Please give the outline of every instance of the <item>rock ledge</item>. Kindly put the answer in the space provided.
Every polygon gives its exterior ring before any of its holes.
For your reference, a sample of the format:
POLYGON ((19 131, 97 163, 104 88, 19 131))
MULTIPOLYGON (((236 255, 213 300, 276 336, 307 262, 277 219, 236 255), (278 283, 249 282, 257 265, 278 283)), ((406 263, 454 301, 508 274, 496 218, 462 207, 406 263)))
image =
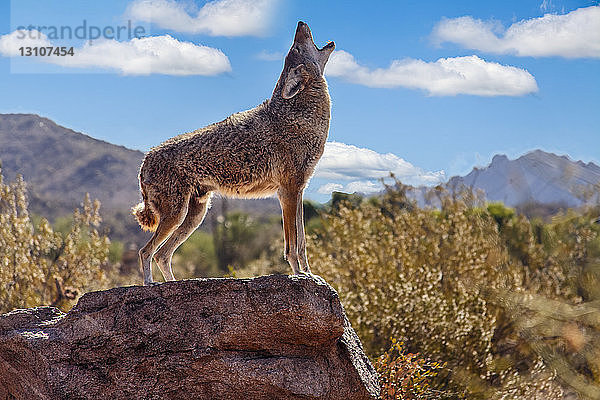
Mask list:
POLYGON ((128 398, 139 399, 373 399, 378 397, 377 375, 362 349, 362 345, 346 318, 336 292, 322 281, 308 276, 281 276, 274 275, 248 279, 201 279, 170 282, 148 287, 136 286, 86 293, 69 313, 65 314, 50 306, 19 310, 0 316, 0 398, 39 399, 91 398, 98 399, 128 398))

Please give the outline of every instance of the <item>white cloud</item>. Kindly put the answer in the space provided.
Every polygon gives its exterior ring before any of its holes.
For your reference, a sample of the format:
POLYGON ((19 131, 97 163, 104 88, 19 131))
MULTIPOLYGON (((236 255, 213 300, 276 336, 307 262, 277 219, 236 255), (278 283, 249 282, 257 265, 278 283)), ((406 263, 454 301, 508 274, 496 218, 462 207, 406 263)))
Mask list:
POLYGON ((380 192, 384 190, 384 186, 382 185, 380 181, 354 181, 345 185, 334 183, 328 183, 319 187, 317 191, 320 194, 324 194, 328 195, 335 191, 339 192, 348 193, 353 193, 370 194, 380 192))
MULTIPOLYGON (((182 42, 168 35, 139 38, 135 38, 126 42, 121 42, 114 40, 98 40, 74 49, 74 56, 60 56, 32 57, 39 61, 68 67, 85 68, 102 68, 116 70, 127 75, 144 75, 155 74, 178 75, 214 75, 232 70, 226 55, 217 49, 188 42, 182 42)), ((53 45, 43 33, 34 30, 28 31, 19 30, 6 35, 0 36, 0 55, 7 57, 19 56, 18 48, 23 46, 38 47, 53 45)))
POLYGON ((280 52, 270 52, 266 50, 262 50, 262 51, 257 54, 256 53, 256 58, 265 61, 282 61, 284 57, 284 54, 280 52))
MULTIPOLYGON (((515 23, 505 30, 496 22, 479 20, 469 16, 442 20, 434 28, 432 35, 433 40, 438 43, 450 42, 455 43, 467 48, 498 54, 514 54, 520 56, 530 56, 539 57, 558 56, 568 58, 600 58, 600 6, 592 6, 585 8, 581 8, 564 15, 547 14, 542 17, 523 20, 515 23)), ((544 1, 542 8, 551 6, 544 1)))
POLYGON ((12 33, 0 36, 0 55, 7 57, 19 56, 20 54, 19 47, 43 47, 52 46, 52 43, 48 40, 47 36, 35 30, 31 31, 23 30, 14 30, 12 33))
POLYGON ((351 82, 370 87, 383 88, 390 88, 401 87, 426 90, 432 96, 449 96, 461 94, 484 96, 519 96, 535 92, 539 89, 533 76, 525 70, 492 62, 488 62, 474 55, 465 57, 441 58, 434 62, 427 62, 415 59, 394 60, 388 68, 370 69, 357 63, 353 56, 349 53, 344 51, 335 51, 331 56, 325 70, 328 76, 339 77, 351 82))
POLYGON ((347 193, 373 193, 382 191, 383 189, 381 182, 377 181, 354 181, 347 184, 344 189, 347 193))
POLYGON ((384 188, 379 180, 383 178, 388 178, 391 171, 401 182, 416 185, 436 184, 445 180, 445 171, 428 172, 414 166, 410 163, 391 153, 384 154, 378 153, 372 150, 338 142, 327 142, 324 153, 315 170, 314 178, 326 180, 330 182, 319 187, 318 193, 327 194, 336 191, 370 193, 380 191, 384 188))
POLYGON ((261 36, 265 34, 272 18, 276 0, 216 0, 207 2, 201 9, 196 11, 186 9, 184 5, 173 0, 135 0, 129 6, 128 13, 132 19, 152 23, 162 28, 178 32, 191 33, 195 34, 202 33, 214 36, 261 36), (194 15, 190 15, 190 10, 194 15))
POLYGON ((329 194, 333 192, 334 191, 343 191, 344 187, 344 185, 336 183, 328 183, 319 187, 317 191, 318 193, 323 194, 329 194))

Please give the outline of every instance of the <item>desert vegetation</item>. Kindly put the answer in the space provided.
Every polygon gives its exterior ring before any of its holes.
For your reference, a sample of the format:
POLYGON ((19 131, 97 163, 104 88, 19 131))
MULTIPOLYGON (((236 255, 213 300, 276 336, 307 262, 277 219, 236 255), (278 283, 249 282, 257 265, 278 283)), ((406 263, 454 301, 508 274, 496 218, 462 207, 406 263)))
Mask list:
MULTIPOLYGON (((466 190, 450 193, 439 187, 430 190, 427 196, 436 207, 424 207, 411 200, 410 188, 397 182, 382 195, 369 198, 336 193, 326 206, 304 203, 311 268, 336 288, 352 323, 381 376, 382 394, 385 399, 558 399, 572 392, 583 399, 600 399, 600 205, 574 210, 560 210, 550 216, 530 218, 499 203, 487 204, 479 194, 466 190)), ((139 284, 141 276, 137 268, 123 269, 129 250, 122 242, 108 240, 101 225, 99 204, 86 197, 70 219, 57 221, 53 226, 43 218, 28 214, 26 185, 20 177, 14 182, 0 182, 0 306, 2 313, 21 306, 54 305, 68 311, 82 292, 124 284, 139 284)), ((288 273, 289 267, 281 258, 281 217, 257 217, 223 208, 210 211, 206 229, 197 231, 175 254, 173 265, 176 278, 225 275, 243 277, 269 273, 288 273)))
MULTIPOLYGON (((407 196, 408 188, 398 183, 381 196, 369 199, 344 201, 324 216, 323 228, 311 237, 312 261, 316 271, 337 289, 351 321, 372 358, 388 353, 395 340, 405 342, 403 349, 444 367, 423 381, 436 393, 434 397, 496 399, 533 398, 546 399, 560 398, 568 392, 577 392, 583 398, 600 398, 598 323, 600 316, 600 226, 597 222, 599 207, 560 213, 547 220, 529 219, 500 204, 488 204, 471 192, 448 193, 441 188, 433 189, 428 195, 438 199, 439 208, 421 208, 407 196)), ((408 356, 396 348, 396 359, 408 356)), ((386 368, 395 368, 391 358, 386 368)))
POLYGON ((25 182, 19 177, 12 183, 4 183, 0 173, 0 283, 0 312, 4 313, 16 308, 50 305, 69 309, 82 292, 109 286, 109 257, 110 242, 108 237, 101 235, 97 228, 101 221, 99 214, 99 201, 92 202, 88 195, 84 199, 81 208, 74 211, 72 218, 61 230, 55 230, 45 218, 34 218, 29 214, 27 206, 27 194, 25 182))

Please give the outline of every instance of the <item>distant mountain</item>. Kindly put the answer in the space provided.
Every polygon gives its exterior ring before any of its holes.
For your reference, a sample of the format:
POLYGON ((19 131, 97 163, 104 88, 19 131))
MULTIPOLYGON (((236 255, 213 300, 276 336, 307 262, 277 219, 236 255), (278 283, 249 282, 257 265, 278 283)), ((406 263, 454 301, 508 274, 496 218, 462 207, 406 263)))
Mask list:
POLYGON ((498 155, 494 156, 490 165, 485 168, 474 168, 467 176, 451 178, 447 184, 449 188, 464 186, 485 191, 488 201, 499 201, 513 207, 533 203, 562 205, 568 207, 575 207, 583 204, 582 195, 585 189, 589 189, 593 185, 600 185, 600 167, 592 162, 573 161, 568 156, 561 156, 539 150, 534 150, 512 161, 504 155, 498 155))
MULTIPOLYGON (((0 114, 0 159, 3 177, 9 181, 14 179, 17 174, 21 174, 28 185, 30 201, 30 211, 53 220, 58 217, 71 214, 74 209, 80 205, 87 192, 93 198, 101 201, 101 213, 113 233, 118 239, 126 240, 133 235, 132 240, 139 242, 144 236, 137 227, 134 218, 128 213, 131 206, 140 201, 138 181, 138 172, 143 156, 142 152, 111 144, 61 126, 46 118, 31 114, 0 114)), ((228 209, 232 211, 239 210, 263 215, 280 213, 277 199, 251 200, 228 200, 228 209)), ((219 210, 221 199, 216 198, 212 206, 219 210)), ((167 135, 174 136, 178 132, 171 132, 167 135)))
POLYGON ((143 153, 101 141, 58 125, 49 119, 29 114, 0 114, 0 159, 5 179, 12 180, 17 173, 23 176, 28 185, 33 209, 37 211, 50 211, 53 217, 71 211, 82 201, 86 193, 101 201, 103 209, 112 211, 129 207, 139 199, 137 176, 143 153))
MULTIPOLYGON (((146 236, 141 233, 129 211, 130 207, 140 200, 137 176, 143 153, 105 142, 61 126, 46 118, 31 114, 0 114, 0 160, 5 180, 12 180, 17 173, 23 175, 28 185, 30 198, 30 211, 53 220, 58 217, 71 214, 74 208, 78 207, 87 192, 102 203, 101 212, 114 238, 141 242, 146 236)), ((518 206, 529 203, 558 204, 571 207, 582 205, 581 194, 586 187, 600 183, 600 167, 593 163, 585 163, 542 151, 538 149, 511 161, 504 155, 496 155, 487 168, 475 168, 466 177, 452 177, 446 185, 450 188, 463 186, 484 190, 489 201, 501 201, 510 206, 518 206)), ((276 199, 258 200, 228 200, 227 209, 231 211, 239 210, 261 215, 280 214, 280 209, 276 199)), ((221 199, 215 198, 211 215, 223 209, 221 199)), ((169 132, 170 137, 178 132, 169 132)), ((211 224, 204 223, 204 229, 211 224)))

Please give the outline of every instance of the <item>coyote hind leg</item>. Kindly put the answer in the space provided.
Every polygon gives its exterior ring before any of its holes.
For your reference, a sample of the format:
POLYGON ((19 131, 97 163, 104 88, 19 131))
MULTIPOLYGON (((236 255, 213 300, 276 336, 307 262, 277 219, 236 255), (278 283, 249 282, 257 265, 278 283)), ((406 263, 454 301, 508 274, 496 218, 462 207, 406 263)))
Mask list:
POLYGON ((175 280, 172 270, 171 263, 173 254, 176 250, 197 228, 203 221, 207 211, 210 198, 210 194, 206 194, 202 196, 192 196, 189 201, 187 214, 183 222, 173 233, 154 255, 154 259, 159 267, 165 280, 175 280))
POLYGON ((170 237, 177 227, 181 225, 187 213, 189 198, 189 194, 183 198, 179 196, 172 196, 171 198, 161 199, 160 206, 158 212, 160 221, 154 234, 145 246, 140 250, 139 255, 140 264, 143 272, 144 281, 144 285, 148 285, 153 282, 151 266, 151 261, 154 254, 161 244, 170 237))

